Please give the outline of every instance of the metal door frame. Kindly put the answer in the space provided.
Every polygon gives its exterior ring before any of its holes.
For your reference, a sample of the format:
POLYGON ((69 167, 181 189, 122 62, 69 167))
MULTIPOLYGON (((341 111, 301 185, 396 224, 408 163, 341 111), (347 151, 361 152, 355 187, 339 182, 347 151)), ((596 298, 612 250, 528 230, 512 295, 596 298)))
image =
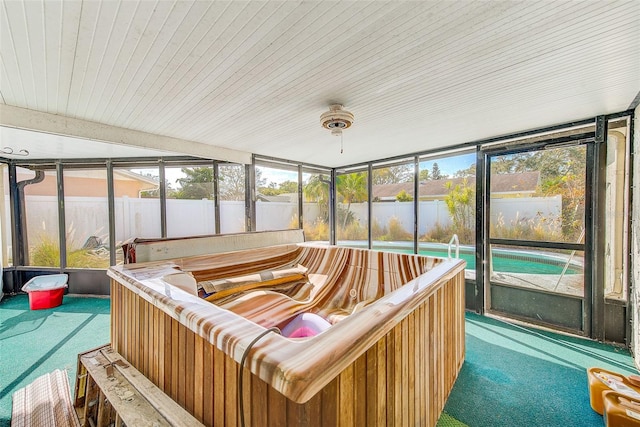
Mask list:
MULTIPOLYGON (((498 314, 595 338, 604 337, 604 288, 592 285, 603 281, 604 236, 597 233, 603 219, 604 201, 597 196, 604 194, 599 187, 605 185, 603 170, 606 164, 606 120, 599 116, 596 120, 596 131, 583 133, 557 138, 552 137, 538 142, 518 145, 501 144, 500 146, 488 147, 478 146, 476 160, 477 179, 476 184, 476 276, 475 299, 477 312, 482 313, 486 312, 498 314), (585 243, 575 243, 532 241, 490 238, 489 233, 490 209, 491 157, 541 150, 547 147, 552 148, 568 147, 586 144, 585 193, 585 243), (492 244, 526 246, 538 248, 577 250, 584 251, 584 293, 582 299, 582 319, 575 319, 583 325, 579 329, 537 321, 531 318, 492 310, 490 298, 490 270, 488 266, 492 244)), ((564 297, 558 293, 558 298, 564 297)))

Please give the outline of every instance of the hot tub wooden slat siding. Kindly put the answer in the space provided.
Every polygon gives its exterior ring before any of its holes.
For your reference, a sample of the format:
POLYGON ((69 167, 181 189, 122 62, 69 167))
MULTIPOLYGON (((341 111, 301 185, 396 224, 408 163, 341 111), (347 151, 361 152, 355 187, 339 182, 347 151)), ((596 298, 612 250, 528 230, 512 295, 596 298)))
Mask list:
MULTIPOLYGON (((246 370, 244 377, 245 421, 251 426, 378 426, 435 425, 464 360, 464 270, 460 270, 436 289, 420 304, 307 402, 299 404, 288 399, 265 382, 246 370)), ((153 299, 143 297, 124 286, 116 280, 112 280, 112 346, 137 369, 199 420, 209 426, 239 426, 237 394, 238 363, 211 343, 213 337, 201 337, 153 304, 153 299)))

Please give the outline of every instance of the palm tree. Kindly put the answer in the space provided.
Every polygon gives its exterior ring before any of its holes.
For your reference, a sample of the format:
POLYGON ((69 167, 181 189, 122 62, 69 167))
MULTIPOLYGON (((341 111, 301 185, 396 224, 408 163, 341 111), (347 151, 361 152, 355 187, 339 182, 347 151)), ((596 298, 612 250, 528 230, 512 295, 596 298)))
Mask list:
POLYGON ((336 176, 336 191, 342 198, 342 203, 347 203, 347 208, 343 223, 343 228, 345 228, 349 217, 350 209, 351 204, 361 202, 367 199, 367 176, 365 172, 356 172, 348 174, 336 176))
POLYGON ((329 189, 329 186, 324 176, 320 174, 310 176, 307 183, 304 187, 303 193, 306 201, 317 203, 320 211, 320 215, 324 220, 328 222, 329 189))

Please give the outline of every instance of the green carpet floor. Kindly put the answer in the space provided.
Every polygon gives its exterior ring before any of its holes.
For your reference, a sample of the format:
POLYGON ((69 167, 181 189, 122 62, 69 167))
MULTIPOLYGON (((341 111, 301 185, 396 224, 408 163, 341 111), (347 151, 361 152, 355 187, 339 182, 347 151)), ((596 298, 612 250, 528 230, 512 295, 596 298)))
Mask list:
POLYGON ((594 365, 625 374, 637 373, 628 351, 588 340, 513 325, 497 320, 468 313, 466 317, 466 357, 465 362, 445 407, 445 412, 472 427, 531 426, 604 426, 603 419, 590 408, 586 369, 594 365))
MULTIPOLYGON (((604 426, 602 418, 589 407, 586 367, 598 366, 626 374, 637 373, 629 353, 625 350, 587 340, 522 327, 470 313, 466 314, 466 360, 438 423, 439 427, 561 426, 604 426)), ((30 383, 37 377, 58 368, 68 370, 70 383, 73 388, 78 353, 109 342, 109 299, 65 296, 63 305, 54 309, 29 311, 27 295, 5 297, 0 303, 0 426, 10 426, 12 392, 30 383)))
POLYGON ((29 310, 28 296, 24 295, 10 297, 6 295, 0 303, 0 426, 9 426, 11 414, 11 396, 16 390, 29 384, 36 378, 57 369, 67 369, 71 386, 74 384, 78 353, 108 343, 110 339, 109 321, 110 303, 109 298, 91 298, 64 296, 62 305, 53 309, 37 310, 33 311, 29 310))

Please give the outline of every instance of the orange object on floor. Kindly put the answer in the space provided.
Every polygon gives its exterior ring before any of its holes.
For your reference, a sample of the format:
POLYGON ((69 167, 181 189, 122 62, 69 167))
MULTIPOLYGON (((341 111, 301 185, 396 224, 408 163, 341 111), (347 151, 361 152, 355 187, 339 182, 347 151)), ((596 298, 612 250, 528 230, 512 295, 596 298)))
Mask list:
POLYGON ((640 389, 632 384, 624 375, 596 367, 588 368, 588 379, 589 385, 590 403, 593 410, 602 415, 604 411, 603 393, 611 390, 629 398, 640 401, 640 389))
POLYGON ((603 392, 602 396, 604 405, 604 417, 605 427, 629 427, 640 426, 640 400, 629 398, 620 393, 611 390, 603 392))

